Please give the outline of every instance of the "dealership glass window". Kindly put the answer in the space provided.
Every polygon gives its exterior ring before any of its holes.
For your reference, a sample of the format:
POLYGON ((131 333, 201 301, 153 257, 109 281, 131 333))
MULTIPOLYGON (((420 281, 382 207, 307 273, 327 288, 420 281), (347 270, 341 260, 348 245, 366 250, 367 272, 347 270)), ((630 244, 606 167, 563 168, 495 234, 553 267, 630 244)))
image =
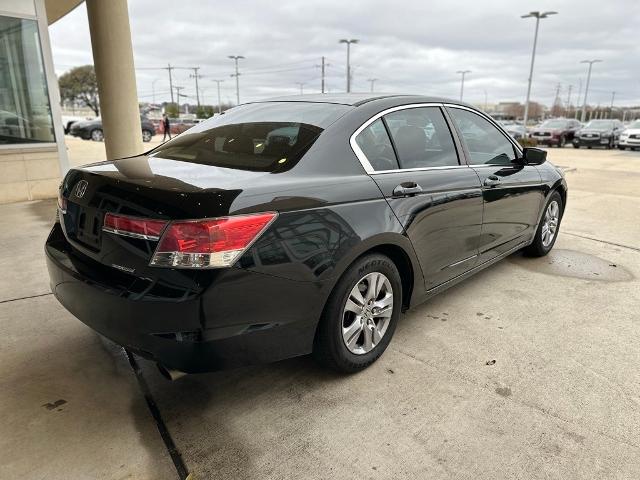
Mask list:
POLYGON ((55 142, 52 118, 45 73, 39 39, 37 22, 33 20, 0 16, 0 144, 39 143, 55 142))

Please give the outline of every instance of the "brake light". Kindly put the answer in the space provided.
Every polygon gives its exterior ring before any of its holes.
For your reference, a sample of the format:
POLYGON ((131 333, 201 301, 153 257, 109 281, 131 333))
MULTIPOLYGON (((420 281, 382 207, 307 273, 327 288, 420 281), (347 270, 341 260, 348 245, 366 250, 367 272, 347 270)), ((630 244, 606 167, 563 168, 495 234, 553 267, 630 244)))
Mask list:
POLYGON ((103 230, 114 234, 155 241, 159 240, 161 234, 168 222, 161 220, 156 220, 106 213, 104 219, 103 226, 103 230))
POLYGON ((204 220, 171 222, 163 234, 150 263, 153 266, 181 268, 218 268, 231 266, 262 233, 277 216, 276 212, 266 212, 257 214, 232 216, 204 220))

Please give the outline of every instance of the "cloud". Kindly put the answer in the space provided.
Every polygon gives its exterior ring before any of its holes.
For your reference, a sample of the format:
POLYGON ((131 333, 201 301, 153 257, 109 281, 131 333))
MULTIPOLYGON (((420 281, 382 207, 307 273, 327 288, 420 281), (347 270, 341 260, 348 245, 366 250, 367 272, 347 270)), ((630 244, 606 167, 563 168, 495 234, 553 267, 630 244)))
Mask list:
MULTIPOLYGON (((130 16, 140 99, 151 100, 154 89, 158 101, 169 99, 167 70, 149 70, 145 68, 166 66, 167 62, 180 67, 200 66, 203 77, 200 81, 206 103, 216 103, 216 88, 211 79, 222 79, 222 101, 235 101, 235 80, 230 77, 234 66, 228 55, 242 55, 240 83, 241 101, 299 92, 298 82, 303 82, 305 92, 318 92, 320 88, 320 57, 325 56, 328 62, 326 83, 330 91, 343 91, 345 87, 345 46, 338 43, 339 38, 358 38, 360 43, 352 47, 353 91, 369 91, 368 78, 377 78, 376 90, 457 97, 460 88, 457 70, 470 69, 465 86, 465 100, 484 103, 485 91, 489 101, 524 101, 532 45, 535 20, 519 18, 530 9, 557 10, 560 14, 541 21, 532 93, 533 100, 551 104, 559 83, 564 101, 572 84, 572 103, 576 102, 580 82, 585 83, 586 67, 578 62, 586 58, 601 58, 604 62, 594 67, 589 98, 590 103, 608 105, 612 91, 616 91, 616 105, 640 104, 640 44, 637 40, 636 26, 640 23, 640 11, 636 0, 537 0, 535 7, 508 0, 431 2, 419 1, 371 1, 317 0, 278 2, 239 0, 233 2, 146 0, 129 1, 130 16)), ((50 27, 56 70, 61 73, 72 66, 92 62, 86 10, 83 5, 50 27)), ((189 70, 176 70, 174 84, 184 86, 184 92, 195 103, 195 86, 189 70)))

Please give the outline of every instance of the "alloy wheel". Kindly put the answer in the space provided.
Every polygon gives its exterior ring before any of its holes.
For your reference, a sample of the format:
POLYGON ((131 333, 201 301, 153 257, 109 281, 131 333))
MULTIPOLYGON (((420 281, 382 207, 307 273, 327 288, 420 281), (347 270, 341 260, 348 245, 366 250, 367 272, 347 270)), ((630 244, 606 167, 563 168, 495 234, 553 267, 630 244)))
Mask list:
POLYGON ((559 207, 558 203, 554 199, 548 206, 546 210, 543 224, 542 229, 542 243, 545 248, 549 246, 552 242, 556 234, 557 229, 559 220, 559 207))
POLYGON ((351 290, 343 311, 342 320, 342 336, 345 345, 350 352, 361 356, 371 351, 380 343, 388 328, 393 311, 394 301, 394 296, 390 281, 383 273, 373 272, 362 277, 351 290))
POLYGON ((152 135, 148 130, 143 130, 142 134, 143 142, 147 142, 151 141, 152 135))
POLYGON ((91 131, 91 139, 94 141, 100 142, 104 140, 104 135, 102 130, 98 129, 91 131))

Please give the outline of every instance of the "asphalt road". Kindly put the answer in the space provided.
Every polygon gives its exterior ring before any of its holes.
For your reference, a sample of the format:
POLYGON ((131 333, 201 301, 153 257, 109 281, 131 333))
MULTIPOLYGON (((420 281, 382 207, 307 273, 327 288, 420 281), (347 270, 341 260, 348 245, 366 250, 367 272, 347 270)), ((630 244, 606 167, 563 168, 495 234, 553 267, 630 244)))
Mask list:
MULTIPOLYGON (((54 212, 54 202, 31 202, 0 206, 0 411, 0 470, 2 478, 176 479, 191 474, 194 478, 469 479, 640 479, 640 152, 550 149, 550 160, 567 168, 569 202, 556 247, 547 258, 529 259, 516 254, 404 315, 389 349, 377 363, 359 375, 345 376, 324 371, 306 357, 261 366, 187 377, 172 383, 163 379, 149 362, 139 359, 137 376, 122 350, 99 337, 65 311, 50 294, 42 249, 54 212)), ((69 141, 73 165, 101 159, 100 143, 69 141)))

